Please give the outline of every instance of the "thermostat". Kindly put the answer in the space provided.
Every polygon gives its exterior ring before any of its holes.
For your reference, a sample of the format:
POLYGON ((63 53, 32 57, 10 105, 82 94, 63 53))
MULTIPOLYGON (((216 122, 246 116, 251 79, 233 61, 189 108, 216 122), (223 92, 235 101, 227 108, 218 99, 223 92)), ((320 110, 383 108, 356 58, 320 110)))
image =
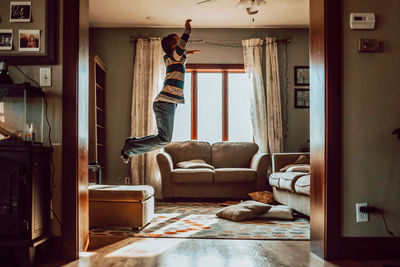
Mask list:
POLYGON ((350 16, 350 28, 353 29, 374 29, 375 27, 375 14, 373 13, 351 13, 350 16))

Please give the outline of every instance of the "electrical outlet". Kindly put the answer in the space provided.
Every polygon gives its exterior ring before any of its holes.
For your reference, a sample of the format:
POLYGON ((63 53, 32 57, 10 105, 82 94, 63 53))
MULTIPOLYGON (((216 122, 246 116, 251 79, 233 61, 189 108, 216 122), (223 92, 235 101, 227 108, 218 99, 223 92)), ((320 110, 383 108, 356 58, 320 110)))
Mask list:
POLYGON ((130 177, 125 177, 124 182, 124 183, 128 185, 129 183, 130 185, 130 177))
POLYGON ((368 213, 366 212, 362 212, 360 211, 360 207, 367 207, 368 205, 368 203, 356 203, 356 221, 357 223, 362 222, 368 222, 368 213))
POLYGON ((49 67, 47 68, 40 68, 40 86, 51 86, 51 68, 49 67))

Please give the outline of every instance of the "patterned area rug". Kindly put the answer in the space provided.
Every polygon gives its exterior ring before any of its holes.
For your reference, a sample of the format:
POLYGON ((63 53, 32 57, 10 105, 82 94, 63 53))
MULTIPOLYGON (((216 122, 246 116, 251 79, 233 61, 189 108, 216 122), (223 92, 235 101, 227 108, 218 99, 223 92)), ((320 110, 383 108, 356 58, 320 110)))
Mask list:
POLYGON ((91 237, 108 236, 108 237, 117 236, 131 237, 184 238, 223 239, 239 239, 262 240, 269 240, 273 239, 282 240, 309 240, 309 218, 299 217, 293 220, 255 220, 238 222, 234 222, 216 217, 215 212, 227 205, 226 203, 204 202, 156 202, 155 207, 155 215, 151 223, 139 232, 132 231, 131 228, 111 228, 103 229, 98 228, 89 230, 91 237))

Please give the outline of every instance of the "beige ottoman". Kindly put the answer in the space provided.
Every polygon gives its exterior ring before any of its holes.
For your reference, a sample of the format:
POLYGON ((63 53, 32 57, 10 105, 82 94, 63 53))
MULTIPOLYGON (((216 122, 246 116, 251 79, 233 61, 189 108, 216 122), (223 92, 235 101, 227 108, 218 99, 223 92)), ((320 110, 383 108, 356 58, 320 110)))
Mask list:
POLYGON ((134 186, 130 185, 100 185, 96 184, 89 186, 89 224, 91 228, 96 227, 131 227, 134 229, 140 229, 147 225, 152 219, 154 215, 154 187, 147 185, 134 186))

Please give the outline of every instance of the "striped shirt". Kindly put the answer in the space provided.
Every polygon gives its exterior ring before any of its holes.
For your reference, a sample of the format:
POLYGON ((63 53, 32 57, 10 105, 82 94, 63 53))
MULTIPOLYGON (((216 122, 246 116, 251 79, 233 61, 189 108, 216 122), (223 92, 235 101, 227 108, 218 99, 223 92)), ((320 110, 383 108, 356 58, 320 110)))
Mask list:
POLYGON ((164 80, 164 84, 162 89, 153 102, 161 101, 173 103, 184 103, 184 92, 183 94, 185 72, 186 52, 185 48, 189 38, 190 30, 185 30, 185 31, 179 40, 174 51, 173 52, 172 57, 164 54, 164 62, 166 66, 166 75, 164 80))

